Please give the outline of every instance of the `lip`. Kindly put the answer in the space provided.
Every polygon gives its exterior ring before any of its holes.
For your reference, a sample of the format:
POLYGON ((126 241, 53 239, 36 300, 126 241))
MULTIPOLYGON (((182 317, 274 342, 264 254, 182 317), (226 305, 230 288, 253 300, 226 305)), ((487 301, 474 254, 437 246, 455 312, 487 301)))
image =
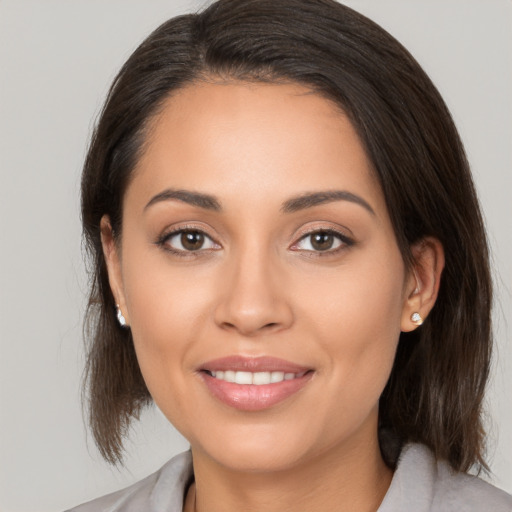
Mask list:
POLYGON ((228 370, 257 372, 272 371, 282 371, 286 373, 294 373, 296 374, 305 372, 311 369, 282 359, 268 356, 252 357, 247 357, 235 355, 209 361, 201 365, 200 370, 210 371, 224 371, 228 370))
POLYGON ((233 408, 243 411, 261 411, 272 407, 296 394, 310 381, 314 372, 311 368, 305 367, 282 359, 271 357, 255 357, 229 356, 204 363, 199 369, 199 375, 212 395, 225 404, 233 408), (277 371, 298 374, 296 378, 275 383, 261 385, 245 384, 239 384, 214 378, 210 372, 227 370, 257 372, 270 372, 277 371))

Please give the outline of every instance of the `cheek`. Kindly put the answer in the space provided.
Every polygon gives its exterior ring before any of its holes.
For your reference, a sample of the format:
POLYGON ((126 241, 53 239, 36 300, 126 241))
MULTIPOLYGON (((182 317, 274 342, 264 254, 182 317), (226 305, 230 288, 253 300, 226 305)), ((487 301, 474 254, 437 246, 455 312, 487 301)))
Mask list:
POLYGON ((309 281, 300 293, 304 298, 301 315, 308 320, 310 335, 316 338, 328 360, 326 365, 327 371, 332 372, 342 394, 347 390, 347 399, 356 405, 367 401, 369 405, 379 397, 390 374, 400 333, 400 325, 403 303, 404 266, 399 252, 392 247, 384 247, 380 250, 366 254, 357 259, 357 254, 340 267, 336 277, 328 281, 320 279, 309 281))
POLYGON ((136 352, 141 370, 151 395, 159 402, 159 398, 165 396, 166 401, 180 400, 172 391, 185 377, 183 369, 193 372, 193 368, 186 362, 194 341, 201 338, 207 319, 210 315, 211 281, 204 276, 205 270, 198 267, 192 271, 184 271, 172 265, 153 250, 140 250, 132 249, 123 263, 123 276, 125 295, 136 352))
POLYGON ((200 319, 204 314, 204 310, 211 293, 209 287, 211 275, 208 265, 187 265, 187 263, 177 263, 161 249, 147 242, 138 232, 127 233, 123 252, 126 256, 123 260, 123 282, 127 306, 136 339, 141 339, 156 345, 163 341, 165 347, 175 338, 182 338, 184 327, 191 332, 201 324, 200 319))

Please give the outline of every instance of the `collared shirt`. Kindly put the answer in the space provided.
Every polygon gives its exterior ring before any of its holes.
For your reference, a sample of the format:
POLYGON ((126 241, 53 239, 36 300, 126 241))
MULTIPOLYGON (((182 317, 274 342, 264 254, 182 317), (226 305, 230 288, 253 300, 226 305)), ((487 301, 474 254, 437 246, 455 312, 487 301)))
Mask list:
MULTIPOLYGON (((408 444, 403 449, 389 489, 377 512, 512 512, 512 496, 477 477, 455 472, 444 461, 436 461, 429 449, 419 444, 408 444)), ((185 493, 193 477, 192 459, 190 451, 177 455, 156 472, 131 486, 74 508, 67 512, 182 512, 185 493)))

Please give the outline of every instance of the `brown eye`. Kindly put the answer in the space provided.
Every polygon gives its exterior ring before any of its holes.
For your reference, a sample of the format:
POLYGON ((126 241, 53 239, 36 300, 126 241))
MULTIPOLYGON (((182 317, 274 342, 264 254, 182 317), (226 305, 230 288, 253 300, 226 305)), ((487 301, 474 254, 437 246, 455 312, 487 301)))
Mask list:
POLYGON ((353 240, 333 230, 317 230, 302 237, 292 248, 296 250, 321 253, 322 252, 330 252, 334 253, 337 249, 353 245, 353 240))
POLYGON ((190 251, 200 250, 203 246, 205 241, 205 237, 203 233, 196 231, 185 231, 181 233, 181 244, 185 250, 190 251))
POLYGON ((331 249, 334 245, 335 239, 333 234, 328 232, 324 232, 320 231, 311 235, 311 245, 315 250, 319 251, 323 251, 331 249))
POLYGON ((221 247, 213 241, 208 235, 201 231, 190 229, 181 229, 164 236, 158 243, 160 245, 167 250, 177 253, 183 253, 214 249, 218 249, 221 247))

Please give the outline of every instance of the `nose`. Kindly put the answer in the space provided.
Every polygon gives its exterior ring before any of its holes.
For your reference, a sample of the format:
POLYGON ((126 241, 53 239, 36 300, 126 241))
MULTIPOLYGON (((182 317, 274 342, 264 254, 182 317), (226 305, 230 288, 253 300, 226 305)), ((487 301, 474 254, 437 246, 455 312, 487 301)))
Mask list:
POLYGON ((244 336, 250 337, 277 332, 289 328, 294 320, 292 308, 286 296, 286 287, 282 269, 261 251, 247 251, 245 255, 239 255, 237 261, 226 263, 227 273, 223 275, 222 290, 221 296, 215 310, 215 323, 223 329, 236 332, 244 336))

